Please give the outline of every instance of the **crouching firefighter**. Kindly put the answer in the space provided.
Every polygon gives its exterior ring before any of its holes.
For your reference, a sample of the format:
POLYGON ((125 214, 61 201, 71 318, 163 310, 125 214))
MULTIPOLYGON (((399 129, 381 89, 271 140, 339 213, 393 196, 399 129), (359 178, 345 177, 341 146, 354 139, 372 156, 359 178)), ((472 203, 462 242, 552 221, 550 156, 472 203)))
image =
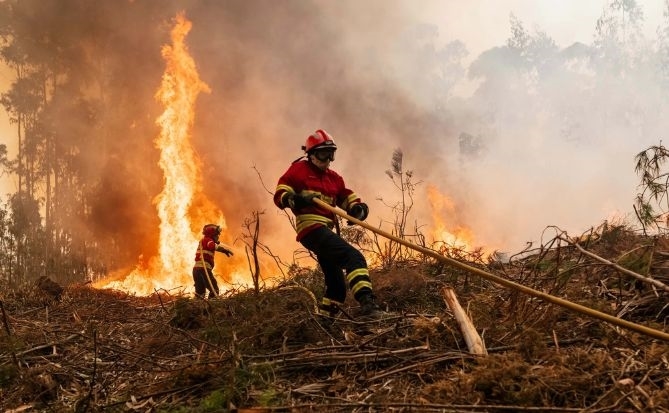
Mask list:
POLYGON ((368 207, 351 189, 347 188, 342 177, 328 167, 334 159, 337 147, 332 137, 325 130, 318 130, 307 138, 306 143, 301 149, 307 154, 293 162, 287 170, 279 179, 273 200, 277 207, 281 209, 290 208, 295 216, 297 236, 296 240, 315 255, 325 277, 325 292, 319 307, 322 314, 334 317, 346 299, 347 283, 356 301, 360 304, 360 315, 369 318, 378 318, 384 315, 376 303, 366 261, 362 253, 339 236, 333 229, 337 218, 332 212, 320 207, 312 201, 315 196, 330 205, 340 207, 357 220, 365 220, 368 215, 368 207))
POLYGON ((219 238, 221 231, 221 227, 215 224, 208 224, 203 227, 202 234, 203 236, 199 242, 195 257, 195 261, 193 269, 193 276, 195 291, 195 297, 205 299, 205 292, 209 291, 208 298, 213 298, 219 294, 219 290, 218 285, 213 273, 215 252, 220 252, 229 257, 234 253, 228 248, 220 244, 219 238))

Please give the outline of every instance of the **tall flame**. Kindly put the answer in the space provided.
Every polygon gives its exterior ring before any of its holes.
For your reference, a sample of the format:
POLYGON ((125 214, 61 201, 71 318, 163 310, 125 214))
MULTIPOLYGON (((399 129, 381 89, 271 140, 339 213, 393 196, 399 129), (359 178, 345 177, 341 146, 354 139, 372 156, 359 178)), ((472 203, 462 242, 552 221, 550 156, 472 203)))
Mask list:
POLYGON ((135 269, 122 280, 109 283, 101 287, 123 290, 142 295, 150 294, 159 289, 180 289, 185 292, 192 291, 192 266, 199 235, 191 228, 201 228, 203 223, 214 222, 225 228, 224 215, 202 195, 201 164, 190 143, 191 131, 194 119, 194 104, 200 92, 210 92, 209 88, 198 76, 196 65, 183 41, 193 25, 180 12, 175 19, 175 25, 171 32, 171 45, 162 46, 162 54, 166 67, 156 98, 166 107, 156 121, 161 131, 154 143, 160 151, 159 165, 164 174, 164 186, 162 191, 154 200, 160 220, 159 256, 151 258, 148 263, 140 262, 135 269), (191 205, 197 200, 198 207, 197 216, 192 217, 197 224, 193 225, 190 216, 191 205))

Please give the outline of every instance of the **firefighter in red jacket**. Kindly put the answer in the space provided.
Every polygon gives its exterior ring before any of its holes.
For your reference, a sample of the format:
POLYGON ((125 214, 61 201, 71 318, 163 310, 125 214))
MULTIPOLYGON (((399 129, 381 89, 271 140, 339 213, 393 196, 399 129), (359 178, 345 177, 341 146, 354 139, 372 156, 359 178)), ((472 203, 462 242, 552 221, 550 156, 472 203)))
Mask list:
POLYGON ((359 302, 361 315, 366 316, 379 317, 383 315, 375 301, 366 261, 363 254, 339 236, 334 230, 336 216, 332 212, 324 209, 312 202, 313 197, 317 197, 329 204, 344 209, 350 216, 364 221, 368 215, 368 207, 351 189, 347 188, 342 177, 328 167, 334 159, 337 147, 332 137, 325 130, 318 130, 307 138, 306 143, 302 148, 306 154, 306 159, 301 158, 293 162, 286 172, 279 179, 274 197, 274 203, 281 209, 290 208, 295 215, 296 221, 297 241, 314 253, 325 277, 325 292, 320 307, 321 313, 331 316, 335 316, 346 297, 348 285, 355 299, 359 302))
POLYGON ((198 248, 195 255, 195 261, 193 269, 193 275, 195 290, 195 297, 205 299, 205 294, 209 289, 209 298, 216 297, 219 293, 219 289, 213 273, 215 252, 220 252, 229 257, 233 255, 232 251, 224 246, 220 245, 219 237, 221 232, 221 227, 215 224, 208 224, 203 227, 203 236, 198 244, 198 248))

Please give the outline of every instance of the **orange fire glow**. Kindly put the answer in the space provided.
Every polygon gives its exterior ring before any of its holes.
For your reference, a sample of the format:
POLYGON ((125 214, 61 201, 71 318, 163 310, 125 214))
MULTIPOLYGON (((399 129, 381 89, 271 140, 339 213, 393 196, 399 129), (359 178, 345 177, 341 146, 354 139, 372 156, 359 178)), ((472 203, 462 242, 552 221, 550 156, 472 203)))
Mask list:
POLYGON ((164 106, 164 111, 156 121, 161 131, 154 144, 160 151, 159 165, 164 173, 164 186, 161 192, 154 200, 160 221, 159 236, 159 255, 144 262, 142 258, 136 268, 123 279, 107 283, 99 287, 126 291, 139 295, 148 295, 160 289, 181 291, 189 293, 193 291, 192 269, 194 257, 202 226, 207 223, 216 223, 226 230, 224 214, 202 195, 201 162, 191 146, 191 131, 194 119, 194 108, 196 99, 200 92, 209 92, 209 88, 199 77, 195 63, 189 53, 184 41, 192 25, 182 14, 177 14, 171 34, 171 45, 164 45, 161 53, 167 65, 156 97, 164 106), (196 212, 191 207, 195 202, 198 206, 196 212))
POLYGON ((459 225, 455 225, 446 221, 445 217, 452 217, 456 216, 455 207, 454 203, 445 195, 441 194, 435 186, 429 185, 427 188, 427 194, 431 209, 433 223, 432 236, 435 242, 443 242, 449 247, 467 250, 471 250, 473 245, 474 235, 470 229, 459 225))

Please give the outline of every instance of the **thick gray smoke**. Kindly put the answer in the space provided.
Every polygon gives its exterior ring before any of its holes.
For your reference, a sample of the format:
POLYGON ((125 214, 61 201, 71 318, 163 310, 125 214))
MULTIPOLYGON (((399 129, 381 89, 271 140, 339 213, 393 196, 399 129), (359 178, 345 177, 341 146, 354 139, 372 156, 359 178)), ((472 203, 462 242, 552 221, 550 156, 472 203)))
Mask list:
MULTIPOLYGON (((468 227, 475 236, 473 245, 513 252, 523 248, 526 241, 539 241, 545 228, 554 225, 577 234, 608 219, 630 218, 638 180, 634 172, 634 155, 661 140, 668 126, 669 42, 661 26, 655 37, 646 36, 641 16, 612 8, 603 1, 601 18, 590 21, 592 38, 579 43, 558 44, 544 29, 512 17, 510 8, 499 14, 498 24, 508 28, 493 46, 479 50, 481 39, 449 38, 442 28, 452 24, 480 26, 481 38, 489 35, 475 14, 444 14, 439 25, 425 20, 425 9, 440 11, 439 1, 340 0, 226 1, 202 0, 198 1, 153 1, 104 2, 107 11, 94 16, 116 33, 102 48, 92 48, 91 53, 113 53, 100 58, 112 73, 125 73, 108 84, 108 96, 127 100, 130 117, 106 120, 116 129, 103 132, 119 138, 119 147, 132 140, 132 150, 115 149, 123 154, 105 162, 99 199, 100 233, 117 231, 113 236, 132 238, 145 249, 157 225, 151 200, 160 190, 160 174, 152 141, 158 134, 154 122, 160 110, 153 97, 161 80, 160 46, 169 42, 170 19, 181 9, 194 25, 186 40, 201 77, 212 91, 198 98, 193 142, 203 163, 206 196, 223 209, 232 238, 242 232, 242 222, 254 211, 263 211, 263 240, 278 251, 289 252, 298 246, 287 220, 275 209, 270 198, 278 176, 301 154, 300 147, 311 132, 322 127, 334 136, 339 148, 333 167, 370 206, 372 224, 394 220, 389 206, 401 196, 386 174, 395 148, 404 151, 404 170, 412 170, 417 187, 413 218, 431 240, 432 212, 426 189, 432 185, 454 205, 439 217, 453 228, 468 227)), ((132 258, 148 251, 129 251, 132 258)))
MULTIPOLYGON (((406 2, 371 1, 367 2, 340 1, 336 2, 283 2, 269 10, 245 3, 232 11, 228 2, 189 10, 194 26, 191 40, 196 59, 213 92, 201 100, 199 124, 212 176, 219 177, 227 214, 239 208, 238 199, 246 199, 240 215, 255 207, 275 213, 252 165, 271 189, 278 175, 300 154, 299 147, 312 130, 323 127, 336 137, 340 149, 333 167, 371 204, 373 222, 392 219, 391 210, 375 199, 396 200, 399 195, 386 175, 394 148, 404 150, 404 168, 414 170, 414 180, 422 182, 416 194, 415 218, 429 230, 432 212, 424 190, 432 184, 456 204, 451 216, 441 218, 454 227, 471 227, 477 245, 511 251, 524 247, 526 241, 538 241, 547 225, 579 233, 608 219, 629 219, 638 181, 634 171, 634 155, 659 141, 667 127, 667 60, 663 61, 662 37, 644 38, 643 19, 603 5, 600 21, 591 21, 592 43, 558 44, 540 28, 528 29, 522 21, 504 16, 509 32, 496 46, 470 57, 465 39, 443 39, 437 26, 418 21, 406 2), (475 85, 469 95, 458 94, 459 84, 475 85)), ((271 229, 284 233, 287 225, 281 223, 271 229)))

